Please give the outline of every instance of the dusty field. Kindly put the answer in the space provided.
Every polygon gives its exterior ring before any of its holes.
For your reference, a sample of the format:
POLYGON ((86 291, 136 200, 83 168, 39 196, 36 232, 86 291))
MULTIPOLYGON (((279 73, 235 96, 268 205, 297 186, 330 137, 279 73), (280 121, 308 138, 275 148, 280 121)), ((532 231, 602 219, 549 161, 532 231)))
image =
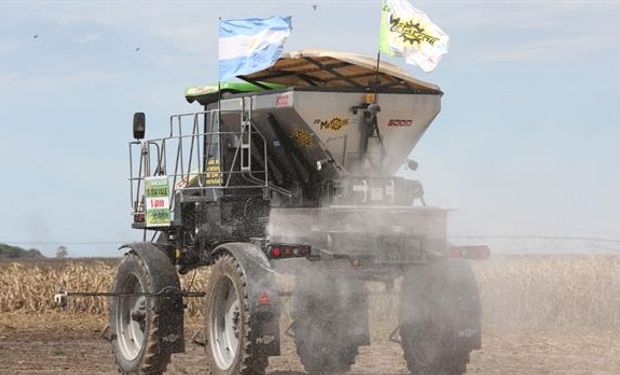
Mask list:
MULTIPOLYGON (((483 349, 473 354, 467 373, 477 374, 620 374, 620 257, 588 256, 520 256, 497 259, 475 267, 484 307, 483 349)), ((103 262, 69 262, 61 264, 0 265, 0 374, 57 374, 116 373, 107 342, 99 338, 100 330, 105 325, 105 301, 74 300, 68 312, 57 312, 50 302, 51 296, 62 283, 69 289, 104 289, 109 287, 109 279, 115 265, 103 262)), ((394 323, 394 296, 372 296, 371 307, 373 346, 363 348, 352 374, 407 374, 399 346, 385 340, 394 323)), ((293 375, 304 374, 291 341, 287 337, 283 343, 283 356, 271 359, 268 374, 293 375)), ((202 373, 203 348, 189 343, 187 353, 173 357, 170 373, 202 373)), ((199 303, 190 307, 191 321, 187 328, 188 338, 199 326, 199 303)), ((204 282, 204 274, 194 278, 194 289, 204 282)), ((283 325, 287 324, 288 316, 284 314, 283 325)), ((192 277, 183 280, 188 286, 192 277)))
MULTIPOLYGON (((484 349, 474 354, 468 369, 468 374, 620 374, 620 346, 617 335, 603 330, 546 330, 499 334, 487 329, 484 338, 484 349)), ((109 344, 98 337, 98 332, 83 325, 81 329, 61 331, 41 329, 27 330, 9 329, 3 324, 0 346, 0 366, 3 374, 117 374, 109 350, 109 344)), ((351 374, 407 374, 399 346, 382 340, 369 347, 364 347, 351 374)), ((184 374, 202 374, 203 348, 190 344, 187 353, 174 356, 169 373, 184 374)), ((283 357, 271 358, 268 374, 299 375, 304 373, 298 361, 291 341, 287 339, 283 344, 283 357)), ((57 323, 72 326, 78 323, 64 317, 56 317, 57 323)))

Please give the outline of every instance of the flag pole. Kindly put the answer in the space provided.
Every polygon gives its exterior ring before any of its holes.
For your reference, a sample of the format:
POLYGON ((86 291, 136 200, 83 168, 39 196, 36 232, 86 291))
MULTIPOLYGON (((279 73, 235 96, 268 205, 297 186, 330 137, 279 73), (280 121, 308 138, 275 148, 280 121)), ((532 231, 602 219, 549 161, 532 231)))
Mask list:
POLYGON ((380 79, 380 72, 381 50, 381 36, 383 32, 382 28, 383 26, 383 13, 384 1, 381 2, 380 26, 379 38, 379 42, 377 48, 377 60, 376 64, 375 87, 375 91, 374 104, 376 104, 378 95, 380 79))
MULTIPOLYGON (((219 125, 221 114, 221 100, 222 96, 221 91, 221 74, 220 70, 219 57, 218 59, 218 123, 219 125)), ((219 41, 220 37, 219 35, 221 27, 221 21, 222 19, 220 15, 218 18, 218 56, 219 54, 219 41)))
POLYGON ((379 89, 380 65, 381 55, 381 51, 382 50, 378 49, 377 56, 376 72, 375 81, 375 93, 374 104, 378 103, 377 102, 378 93, 379 89))
MULTIPOLYGON (((382 2, 381 11, 380 24, 379 43, 377 47, 377 62, 376 66, 375 87, 375 93, 373 103, 375 105, 377 105, 378 101, 380 82, 380 73, 381 51, 381 36, 383 32, 382 27, 384 26, 383 21, 383 10, 384 2, 382 2)), ((376 131, 380 146, 381 146, 381 169, 383 169, 383 162, 385 158, 386 153, 385 149, 377 121, 375 116, 374 126, 375 128, 373 132, 376 131)))

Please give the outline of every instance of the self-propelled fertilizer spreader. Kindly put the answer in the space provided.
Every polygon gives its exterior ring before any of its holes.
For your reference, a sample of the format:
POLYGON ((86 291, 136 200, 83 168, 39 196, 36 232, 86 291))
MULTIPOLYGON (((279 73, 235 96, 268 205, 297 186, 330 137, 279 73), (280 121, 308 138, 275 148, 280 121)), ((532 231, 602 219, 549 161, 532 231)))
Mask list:
POLYGON ((144 231, 146 241, 124 245, 126 252, 115 279, 111 298, 110 335, 115 359, 122 373, 163 373, 173 354, 185 351, 184 320, 184 299, 197 296, 180 288, 179 275, 200 267, 211 268, 204 294, 204 339, 207 374, 263 374, 270 356, 280 356, 280 318, 283 296, 273 277, 278 271, 296 276, 291 302, 292 325, 285 330, 292 335, 302 364, 309 373, 346 372, 355 361, 359 346, 370 345, 367 281, 384 282, 388 291, 398 279, 400 298, 399 321, 390 338, 401 343, 408 368, 415 374, 460 374, 465 372, 471 351, 481 347, 480 306, 477 287, 468 259, 485 259, 490 254, 485 246, 456 247, 446 242, 446 210, 425 205, 421 182, 395 176, 402 166, 415 170, 416 164, 407 157, 440 110, 442 91, 435 85, 416 79, 394 65, 361 55, 320 50, 305 50, 285 54, 271 67, 240 78, 240 82, 187 89, 186 99, 202 106, 198 112, 170 116, 169 133, 163 138, 144 140, 145 118, 143 112, 134 114, 134 141, 130 142, 130 178, 133 227, 144 231))

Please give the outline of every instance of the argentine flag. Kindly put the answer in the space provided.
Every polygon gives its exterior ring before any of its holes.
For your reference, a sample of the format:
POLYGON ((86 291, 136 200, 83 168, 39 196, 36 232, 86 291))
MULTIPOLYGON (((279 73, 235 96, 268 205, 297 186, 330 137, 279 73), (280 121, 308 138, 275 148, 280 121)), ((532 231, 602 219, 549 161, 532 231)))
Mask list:
POLYGON ((290 34, 292 28, 291 23, 291 17, 283 17, 276 16, 266 19, 221 20, 219 26, 219 80, 223 81, 239 75, 249 74, 266 68, 274 64, 283 52, 284 43, 290 34))

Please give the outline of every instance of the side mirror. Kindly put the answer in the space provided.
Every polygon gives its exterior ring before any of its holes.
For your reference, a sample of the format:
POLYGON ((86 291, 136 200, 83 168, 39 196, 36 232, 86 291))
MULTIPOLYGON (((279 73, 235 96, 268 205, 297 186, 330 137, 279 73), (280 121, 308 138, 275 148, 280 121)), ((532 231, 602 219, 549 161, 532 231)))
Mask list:
POLYGON ((407 166, 410 170, 415 171, 418 169, 418 162, 414 160, 408 160, 407 165, 407 166))
POLYGON ((145 114, 142 112, 135 112, 133 118, 133 137, 138 140, 140 140, 144 138, 145 134, 145 114))

